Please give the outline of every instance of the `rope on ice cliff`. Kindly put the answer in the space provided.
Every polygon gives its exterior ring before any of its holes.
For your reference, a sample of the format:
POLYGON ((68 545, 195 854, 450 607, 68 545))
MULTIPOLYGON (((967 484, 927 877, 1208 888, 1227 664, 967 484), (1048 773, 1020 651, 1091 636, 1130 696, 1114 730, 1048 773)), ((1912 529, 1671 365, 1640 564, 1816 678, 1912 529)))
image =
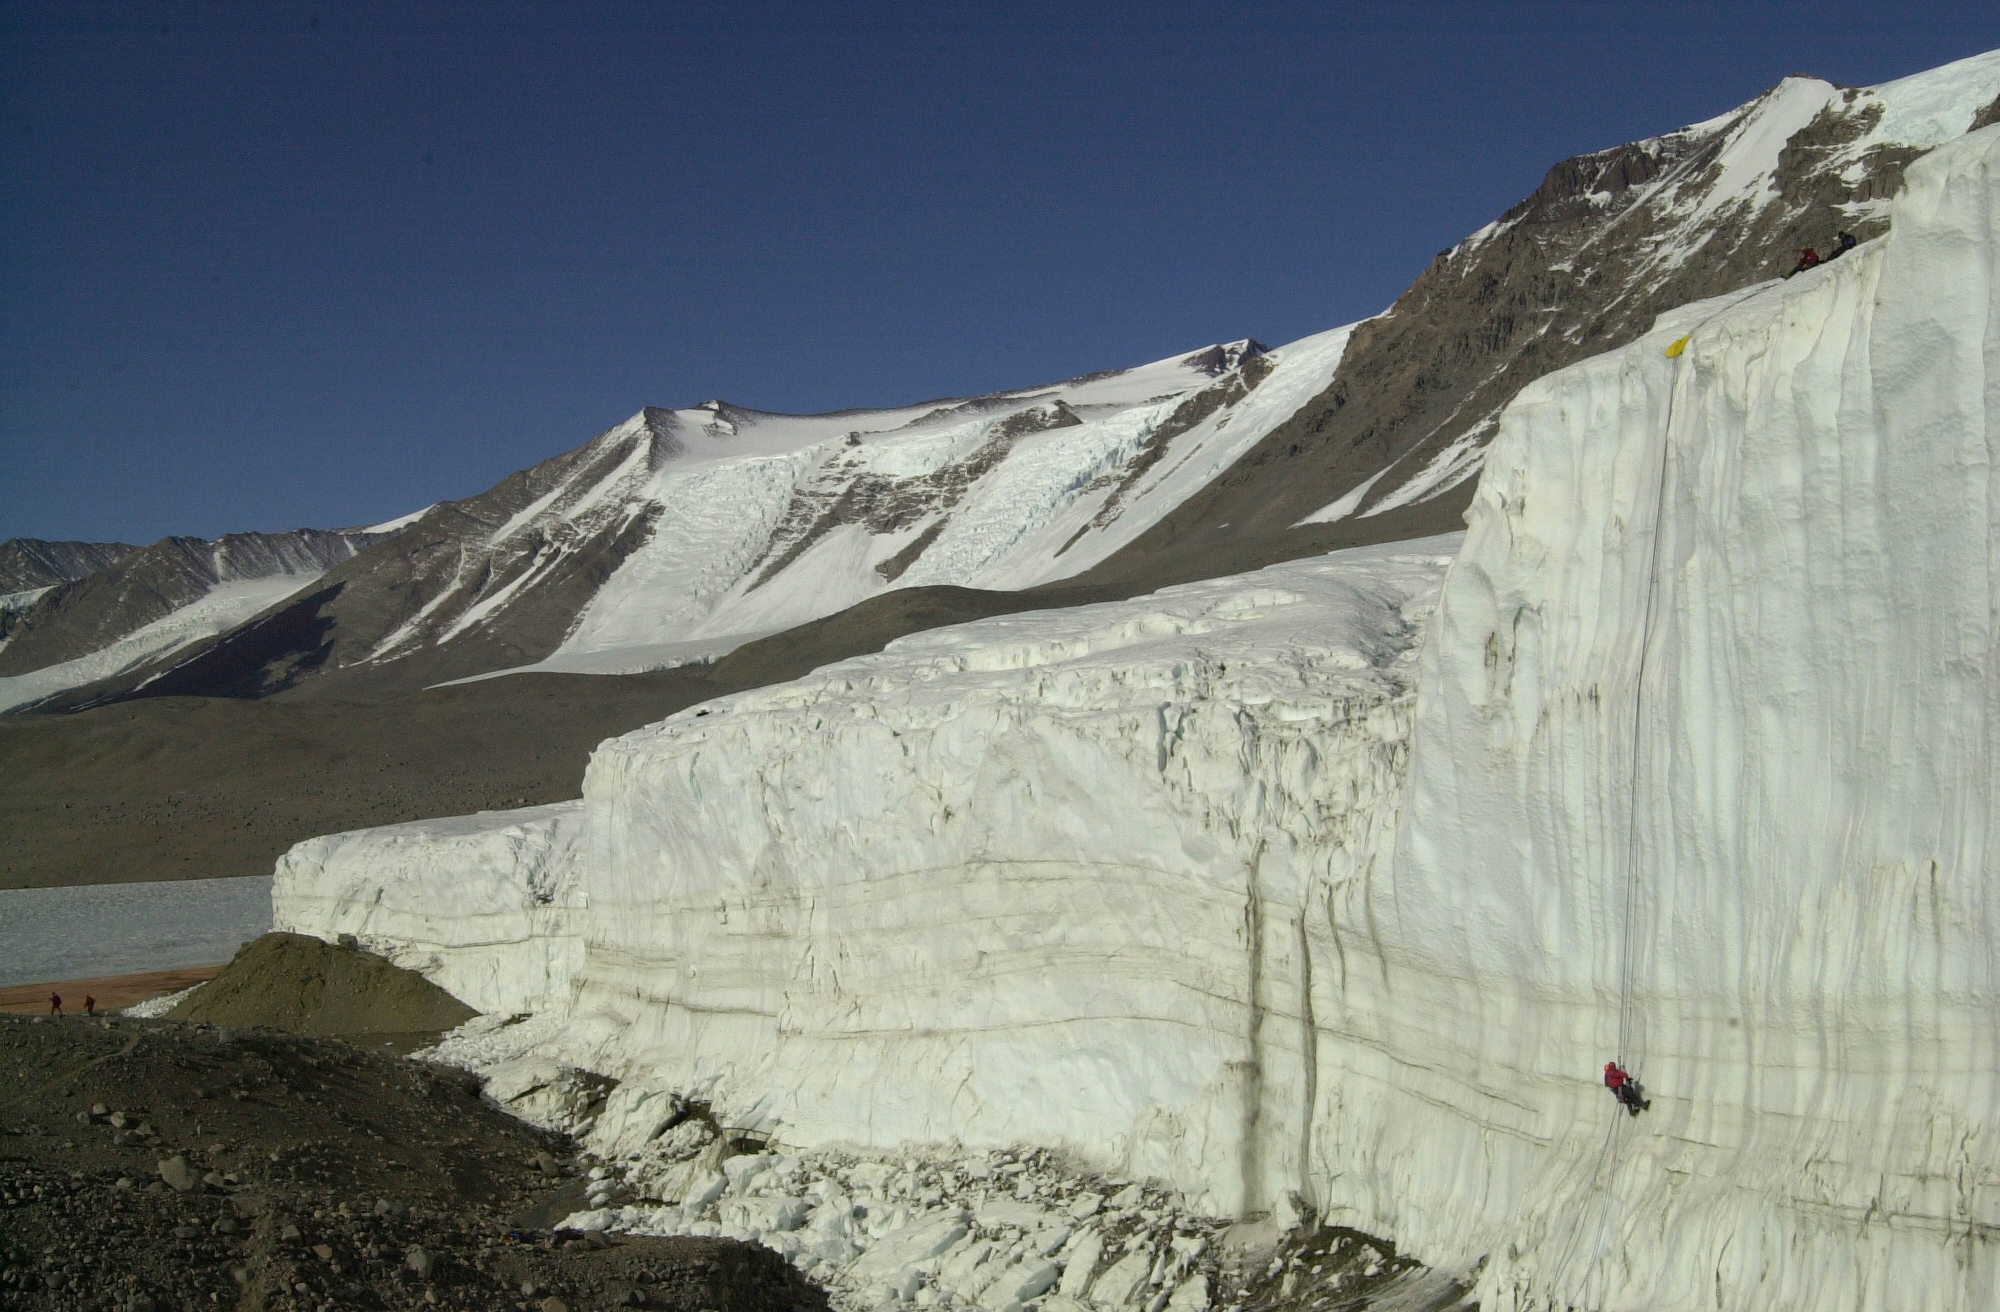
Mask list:
MULTIPOLYGON (((1621 1067, 1635 1042, 1634 1005, 1636 902, 1640 856, 1638 805, 1645 678, 1654 625, 1664 524, 1665 494, 1670 461, 1672 426, 1682 379, 1681 361, 1693 336, 1720 315, 1762 289, 1757 286, 1717 308, 1665 350, 1673 363, 1661 436, 1653 536, 1650 544, 1639 648, 1634 681, 1634 709, 1628 813, 1628 849, 1623 896, 1620 950, 1620 990, 1616 1057, 1621 1067)), ((1575 1303, 1580 1303, 1599 1267, 1611 1228, 1616 1197, 1613 1191, 1621 1145, 1620 1125, 1633 1118, 1614 1112, 1595 1160, 1586 1197, 1603 1189, 1604 1201, 1594 1252, 1578 1283, 1575 1303)), ((1554 1272, 1558 1283, 1573 1256, 1582 1219, 1572 1225, 1554 1272)))
MULTIPOLYGON (((1631 764, 1628 803, 1628 852, 1623 903, 1620 957, 1620 994, 1616 1056, 1621 1067, 1634 1046, 1634 998, 1636 917, 1634 913, 1641 855, 1638 810, 1645 679, 1654 628, 1664 524, 1665 494, 1670 463, 1672 427, 1682 380, 1682 362, 1692 337, 1719 316, 1762 289, 1756 286, 1711 312, 1664 352, 1672 362, 1667 406, 1661 431, 1659 464, 1656 482, 1656 502, 1634 683, 1634 715, 1631 736, 1631 764)), ((1639 1063, 1636 1058, 1632 1064, 1635 1077, 1639 1063)))

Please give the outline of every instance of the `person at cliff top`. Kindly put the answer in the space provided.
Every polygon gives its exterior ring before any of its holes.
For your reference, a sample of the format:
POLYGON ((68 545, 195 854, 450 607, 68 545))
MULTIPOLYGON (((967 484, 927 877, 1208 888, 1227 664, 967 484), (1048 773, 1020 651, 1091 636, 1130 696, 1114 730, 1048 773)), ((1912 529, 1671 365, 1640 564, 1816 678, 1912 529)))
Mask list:
POLYGON ((1806 246, 1802 250, 1799 260, 1792 272, 1795 274, 1816 267, 1821 261, 1814 247, 1806 246))
POLYGON ((60 994, 51 992, 50 1001, 51 1007, 50 1014, 58 1016, 62 1014, 62 999, 60 994))

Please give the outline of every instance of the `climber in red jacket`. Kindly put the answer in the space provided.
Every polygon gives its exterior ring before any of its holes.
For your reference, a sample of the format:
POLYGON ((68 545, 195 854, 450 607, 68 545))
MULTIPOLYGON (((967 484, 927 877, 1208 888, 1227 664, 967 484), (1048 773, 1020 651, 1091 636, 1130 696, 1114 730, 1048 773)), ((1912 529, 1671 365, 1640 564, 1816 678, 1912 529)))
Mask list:
POLYGON ((1636 1117, 1642 1111, 1650 1108, 1650 1100, 1643 1099, 1639 1084, 1614 1060, 1605 1064, 1604 1083, 1631 1115, 1636 1117))

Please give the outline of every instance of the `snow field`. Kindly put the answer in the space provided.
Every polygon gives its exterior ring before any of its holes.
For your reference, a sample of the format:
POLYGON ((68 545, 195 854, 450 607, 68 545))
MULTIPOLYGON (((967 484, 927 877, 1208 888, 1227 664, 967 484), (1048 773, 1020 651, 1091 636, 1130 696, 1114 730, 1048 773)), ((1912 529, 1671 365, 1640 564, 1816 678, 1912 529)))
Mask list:
POLYGON ((744 641, 822 617, 891 588, 938 584, 1017 589, 1079 573, 1137 537, 1330 383, 1352 326, 1315 335, 1269 353, 1272 371, 1256 388, 1171 441, 1167 456, 1129 488, 1096 528, 1130 461, 1184 400, 1215 381, 1179 359, 1156 362, 1109 378, 1033 391, 965 416, 901 411, 818 417, 759 416, 697 439, 692 412, 676 412, 690 445, 628 493, 661 508, 650 540, 624 561, 594 597, 557 653, 529 670, 647 669, 653 653, 679 643, 721 653, 744 641), (954 503, 925 510, 901 533, 876 533, 858 521, 837 526, 767 580, 767 549, 798 492, 837 493, 859 477, 905 483, 917 502, 927 497, 913 482, 969 457, 1008 416, 1060 400, 1083 422, 1023 436, 954 503), (875 569, 929 529, 934 538, 910 568, 892 583, 875 569), (845 441, 849 430, 863 431, 858 446, 845 441))

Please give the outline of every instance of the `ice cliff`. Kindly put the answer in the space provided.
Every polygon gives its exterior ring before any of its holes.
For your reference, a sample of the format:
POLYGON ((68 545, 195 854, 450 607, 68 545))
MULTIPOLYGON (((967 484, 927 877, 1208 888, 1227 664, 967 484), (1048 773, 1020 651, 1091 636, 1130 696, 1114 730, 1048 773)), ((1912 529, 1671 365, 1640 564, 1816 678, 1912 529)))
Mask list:
POLYGON ((1349 922, 1386 927, 1349 945, 1349 989, 1330 997, 1318 1020, 1345 1040, 1322 1044, 1322 1204, 1451 1264, 1485 1260, 1481 1306, 1968 1308, 2000 1306, 2000 879, 1996 603, 2000 603, 2000 129, 1987 129, 1913 164, 1885 241, 1746 298, 1685 307, 1639 343, 1530 385, 1504 415, 1426 651, 1399 850, 1349 922), (1633 1122, 1615 1115, 1593 1072, 1620 1049, 1653 1090, 1653 1112, 1633 1122))
POLYGON ((278 927, 364 937, 486 1011, 564 1010, 563 1060, 702 1099, 788 1143, 1051 1142, 1138 1176, 1167 1176, 1214 1213, 1258 1211, 1305 1180, 1312 1037, 1298 998, 1311 980, 1300 917, 1315 888, 1354 881, 1385 838, 1408 731, 1416 637, 1456 539, 1348 552, 1120 603, 1002 618, 915 636, 795 682, 715 701, 599 747, 580 803, 334 836, 299 845, 279 864, 278 927))
MULTIPOLYGON (((2000 415, 2000 127, 1942 147, 1910 168, 1887 236, 1816 272, 1668 314, 1647 338, 1532 383, 1503 414, 1456 559, 1438 591, 1447 542, 1364 549, 1099 607, 1012 617, 919 636, 791 683, 709 704, 599 748, 580 804, 315 840, 281 862, 274 901, 281 929, 362 933, 489 1011, 541 1011, 505 1060, 581 1067, 623 1080, 590 1132, 602 1148, 637 1152, 687 1098, 795 1148, 1052 1145, 1102 1170, 1166 1181, 1195 1209, 1231 1215, 1304 1204, 1475 1281, 1483 1308, 1970 1309, 2000 1305, 2000 872, 1994 851, 2000 415), (1597 1081, 1616 1054, 1648 1084, 1653 1110, 1626 1119, 1597 1081)), ((1164 1308, 1166 1285, 1120 1278, 1101 1253, 1055 1297, 1164 1308)), ((957 1261, 948 1246, 886 1273, 901 1299, 957 1261)), ((939 1242, 952 1223, 919 1207, 905 1220, 939 1242)))

